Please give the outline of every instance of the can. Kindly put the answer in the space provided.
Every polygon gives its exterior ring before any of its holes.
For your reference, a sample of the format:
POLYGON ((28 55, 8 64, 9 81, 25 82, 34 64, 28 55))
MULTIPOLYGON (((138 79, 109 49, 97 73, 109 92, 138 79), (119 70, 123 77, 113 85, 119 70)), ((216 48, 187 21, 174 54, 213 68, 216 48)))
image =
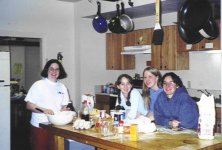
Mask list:
POLYGON ((126 111, 124 110, 119 110, 119 111, 121 114, 121 120, 127 119, 126 118, 126 111))
POLYGON ((115 112, 116 114, 116 110, 110 110, 110 114, 113 119, 114 117, 115 112))
POLYGON ((122 113, 115 113, 114 116, 114 121, 120 121, 121 119, 121 117, 122 113))

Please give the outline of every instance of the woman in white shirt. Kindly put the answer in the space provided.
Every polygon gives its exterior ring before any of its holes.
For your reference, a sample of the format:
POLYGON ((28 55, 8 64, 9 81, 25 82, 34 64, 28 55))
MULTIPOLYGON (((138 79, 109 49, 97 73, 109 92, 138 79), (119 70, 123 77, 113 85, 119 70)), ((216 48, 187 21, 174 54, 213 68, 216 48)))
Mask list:
POLYGON ((32 115, 30 123, 31 123, 31 145, 32 149, 37 150, 52 150, 54 149, 53 145, 53 136, 45 130, 39 127, 39 123, 44 122, 48 122, 48 120, 46 114, 53 114, 56 112, 65 110, 69 110, 67 107, 69 101, 70 101, 67 89, 64 84, 63 84, 57 80, 62 79, 63 79, 67 77, 67 75, 63 67, 59 61, 55 59, 50 59, 46 64, 44 68, 41 73, 42 79, 34 83, 29 90, 25 100, 27 103, 26 105, 27 109, 31 110, 32 111, 32 115), (39 111, 42 110, 43 112, 39 111))
POLYGON ((118 96, 116 104, 116 108, 118 109, 122 109, 121 108, 126 110, 126 118, 129 119, 134 119, 141 115, 147 116, 147 109, 145 109, 143 98, 138 90, 133 88, 133 81, 132 77, 127 74, 122 74, 117 78, 116 85, 118 89, 118 96))

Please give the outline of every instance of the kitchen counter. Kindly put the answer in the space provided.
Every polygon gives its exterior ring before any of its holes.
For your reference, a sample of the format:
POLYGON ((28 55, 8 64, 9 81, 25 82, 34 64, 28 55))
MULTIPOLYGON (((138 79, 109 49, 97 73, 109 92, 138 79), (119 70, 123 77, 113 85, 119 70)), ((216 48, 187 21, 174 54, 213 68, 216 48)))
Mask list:
POLYGON ((39 126, 45 129, 52 133, 55 137, 56 150, 64 150, 64 138, 72 139, 82 143, 94 146, 98 148, 112 150, 119 149, 124 150, 122 149, 133 150, 141 150, 149 148, 150 149, 187 149, 191 150, 192 149, 211 150, 218 149, 222 148, 222 134, 216 134, 214 140, 202 140, 198 138, 196 134, 191 134, 185 133, 177 134, 163 133, 159 132, 143 134, 144 133, 139 133, 139 137, 137 141, 129 141, 129 134, 120 134, 116 136, 111 136, 105 137, 95 131, 95 129, 93 128, 86 130, 77 130, 72 127, 72 123, 64 126, 55 126, 51 124, 47 123, 43 123, 39 126))

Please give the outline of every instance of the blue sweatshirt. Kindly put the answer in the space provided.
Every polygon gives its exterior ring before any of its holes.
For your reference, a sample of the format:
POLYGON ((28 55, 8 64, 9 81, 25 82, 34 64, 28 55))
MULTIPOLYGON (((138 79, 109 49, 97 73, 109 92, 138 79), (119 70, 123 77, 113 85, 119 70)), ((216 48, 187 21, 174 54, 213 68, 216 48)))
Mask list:
POLYGON ((178 87, 171 99, 168 99, 166 94, 164 91, 160 93, 155 104, 154 109, 154 115, 156 124, 164 126, 169 127, 169 121, 174 120, 181 122, 180 125, 181 127, 193 129, 197 129, 198 123, 198 119, 199 115, 197 106, 195 102, 188 94, 185 88, 184 87, 180 87, 179 89, 178 87))

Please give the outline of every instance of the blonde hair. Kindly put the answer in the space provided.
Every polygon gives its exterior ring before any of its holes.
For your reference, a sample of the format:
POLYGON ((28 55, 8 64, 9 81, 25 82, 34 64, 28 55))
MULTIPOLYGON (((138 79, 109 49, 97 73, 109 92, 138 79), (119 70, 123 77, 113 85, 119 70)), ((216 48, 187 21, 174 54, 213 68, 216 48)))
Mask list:
MULTIPOLYGON (((161 80, 162 76, 159 70, 150 66, 146 67, 143 71, 143 75, 144 77, 144 73, 147 71, 148 71, 154 75, 154 76, 158 77, 158 79, 157 86, 160 87, 161 87, 161 80)), ((150 92, 146 90, 148 89, 148 88, 144 82, 143 80, 143 85, 142 94, 144 101, 145 108, 149 108, 150 106, 150 92)))

